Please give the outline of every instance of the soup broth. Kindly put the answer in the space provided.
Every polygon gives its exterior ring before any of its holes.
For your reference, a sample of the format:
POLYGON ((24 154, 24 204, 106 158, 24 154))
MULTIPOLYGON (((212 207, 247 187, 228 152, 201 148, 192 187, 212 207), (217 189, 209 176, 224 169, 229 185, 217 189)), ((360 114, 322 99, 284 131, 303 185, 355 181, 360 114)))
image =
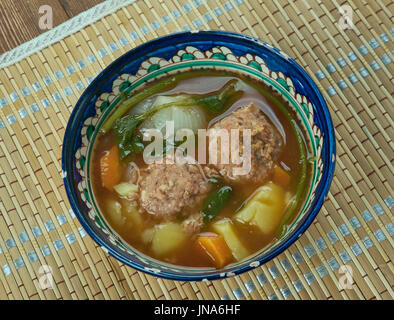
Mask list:
MULTIPOLYGON (((104 128, 95 141, 91 169, 91 178, 94 196, 102 212, 113 229, 134 248, 149 256, 165 262, 181 266, 222 268, 227 265, 244 259, 274 242, 292 221, 303 204, 310 176, 308 161, 308 144, 302 129, 293 113, 282 100, 263 84, 235 74, 213 71, 190 71, 158 80, 159 84, 167 80, 169 84, 150 94, 142 100, 128 105, 113 124, 104 123, 104 128), (251 168, 248 174, 239 177, 233 174, 234 164, 213 164, 199 161, 202 150, 209 156, 213 149, 208 139, 198 140, 198 129, 224 129, 229 132, 233 129, 249 129, 251 133, 251 168), (175 129, 187 127, 193 132, 195 145, 194 162, 190 164, 147 164, 144 154, 150 142, 143 139, 147 129, 154 129, 165 133, 164 120, 174 121, 175 129), (207 141, 205 148, 200 148, 201 141, 207 141), (127 138, 120 134, 125 132, 129 132, 127 138)), ((164 142, 162 154, 154 154, 155 158, 167 158, 181 146, 179 142, 169 146, 164 142)), ((224 146, 219 143, 215 150, 222 161, 220 151, 224 146)), ((155 83, 142 88, 140 92, 154 88, 155 83)), ((246 144, 242 144, 238 151, 247 149, 246 144)), ((118 108, 127 105, 129 97, 118 108)))

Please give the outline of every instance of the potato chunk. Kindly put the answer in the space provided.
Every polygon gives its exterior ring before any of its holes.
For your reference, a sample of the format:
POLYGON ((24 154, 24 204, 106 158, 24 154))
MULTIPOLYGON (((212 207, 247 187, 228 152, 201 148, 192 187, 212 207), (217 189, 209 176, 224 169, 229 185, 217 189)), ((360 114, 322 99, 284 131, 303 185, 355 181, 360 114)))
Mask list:
POLYGON ((284 198, 284 192, 282 188, 278 185, 272 182, 268 182, 268 183, 258 189, 257 193, 253 196, 252 200, 255 200, 260 202, 274 205, 278 204, 282 204, 283 206, 284 198))
POLYGON ((141 241, 146 245, 150 244, 152 241, 155 234, 155 228, 149 228, 144 230, 141 235, 141 241))
POLYGON ((239 212, 233 217, 239 222, 257 226, 263 234, 272 234, 278 227, 284 212, 285 204, 285 194, 283 188, 271 182, 269 182, 258 190, 257 192, 239 212))
POLYGON ((122 207, 122 212, 127 221, 127 225, 130 227, 132 231, 137 233, 139 234, 143 231, 144 222, 140 212, 138 210, 137 204, 133 201, 126 199, 121 199, 122 207))
POLYGON ((105 211, 108 215, 108 218, 112 224, 115 228, 119 228, 123 227, 124 223, 126 222, 126 218, 122 216, 122 208, 121 204, 117 201, 113 199, 107 199, 105 203, 105 211))
POLYGON ((231 219, 223 219, 216 222, 212 225, 214 231, 223 237, 226 243, 232 252, 233 257, 238 261, 242 260, 250 254, 249 252, 242 243, 235 231, 231 219))
POLYGON ((161 257, 171 253, 177 249, 182 246, 183 243, 187 240, 187 236, 180 224, 172 222, 168 222, 160 225, 157 225, 155 229, 156 229, 152 239, 152 252, 157 256, 161 257))
POLYGON ((137 193, 138 191, 138 186, 134 184, 126 182, 123 182, 114 186, 114 190, 121 196, 127 196, 131 193, 137 193))

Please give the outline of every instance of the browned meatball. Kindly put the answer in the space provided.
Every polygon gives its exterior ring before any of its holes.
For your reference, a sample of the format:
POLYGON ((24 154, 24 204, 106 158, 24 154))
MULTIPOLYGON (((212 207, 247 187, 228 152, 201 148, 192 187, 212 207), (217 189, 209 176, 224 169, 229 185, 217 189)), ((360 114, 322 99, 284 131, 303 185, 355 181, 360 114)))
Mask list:
POLYGON ((204 196, 209 192, 210 185, 198 164, 166 164, 168 163, 158 164, 149 164, 146 169, 141 171, 141 177, 139 182, 140 190, 140 206, 147 212, 158 218, 165 219, 172 219, 185 208, 189 209, 199 204, 204 196))
MULTIPOLYGON (((253 102, 247 106, 238 109, 214 124, 211 128, 218 129, 225 129, 229 132, 233 129, 239 129, 242 136, 242 130, 247 129, 251 129, 251 167, 248 173, 239 175, 235 174, 233 169, 242 166, 238 164, 231 163, 231 150, 229 164, 220 164, 220 147, 215 150, 218 154, 218 164, 213 166, 221 175, 226 181, 234 183, 261 183, 265 181, 269 175, 274 165, 274 161, 278 158, 282 145, 282 140, 279 134, 273 126, 269 123, 264 114, 253 102)), ((240 138, 238 153, 242 158, 244 147, 240 138)))
POLYGON ((184 230, 187 234, 192 235, 199 233, 203 227, 204 226, 203 217, 201 213, 197 213, 193 214, 182 222, 182 226, 184 230))

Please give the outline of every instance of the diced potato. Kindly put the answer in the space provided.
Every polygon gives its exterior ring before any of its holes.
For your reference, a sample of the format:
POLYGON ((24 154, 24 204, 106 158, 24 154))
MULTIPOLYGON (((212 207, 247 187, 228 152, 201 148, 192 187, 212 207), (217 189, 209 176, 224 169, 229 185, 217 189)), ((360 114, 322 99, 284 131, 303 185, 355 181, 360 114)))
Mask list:
POLYGON ((123 211, 127 216, 127 213, 134 212, 136 209, 138 212, 138 205, 136 201, 134 200, 127 199, 123 198, 124 199, 120 199, 121 204, 122 204, 123 211))
POLYGON ((264 234, 270 234, 276 230, 280 222, 284 212, 284 208, 286 203, 285 194, 281 187, 271 182, 260 188, 257 192, 249 201, 234 217, 238 222, 247 223, 257 226, 264 234))
POLYGON ((180 224, 172 222, 167 223, 163 224, 157 226, 152 240, 152 250, 155 255, 160 256, 164 256, 174 251, 180 247, 187 240, 187 236, 180 224))
POLYGON ((282 217, 283 209, 283 205, 276 205, 278 206, 273 205, 271 206, 265 205, 264 210, 257 212, 253 220, 252 219, 252 224, 256 225, 264 234, 272 234, 278 227, 280 223, 282 217))
POLYGON ((144 230, 141 235, 141 241, 145 244, 150 244, 152 241, 153 237, 155 234, 155 228, 151 228, 144 230))
POLYGON ((111 223, 113 224, 115 228, 119 228, 123 227, 124 223, 126 222, 126 218, 122 216, 122 208, 121 204, 117 201, 113 199, 107 199, 105 203, 105 210, 111 223))
POLYGON ((249 223, 254 217, 257 211, 260 210, 260 202, 256 201, 251 201, 249 200, 248 202, 238 213, 234 215, 234 219, 240 222, 245 223, 249 223))
POLYGON ((250 223, 254 218, 257 212, 258 212, 264 209, 264 205, 260 202, 256 201, 249 201, 235 216, 234 214, 234 219, 242 223, 250 223))
POLYGON ((122 206, 123 210, 123 215, 127 220, 127 221, 131 226, 132 230, 136 232, 141 233, 144 225, 143 219, 140 212, 139 213, 138 208, 136 203, 137 202, 126 199, 121 199, 122 206))
POLYGON ((121 196, 126 196, 131 193, 137 193, 138 191, 138 187, 137 185, 126 182, 122 182, 114 186, 114 190, 121 196))
POLYGON ((253 197, 252 200, 254 200, 265 203, 270 204, 276 204, 284 201, 284 192, 282 188, 272 182, 268 182, 267 184, 259 188, 257 192, 253 197))
POLYGON ((127 213, 126 216, 127 220, 131 222, 134 228, 134 232, 135 231, 139 233, 142 231, 144 224, 143 219, 141 215, 138 211, 139 210, 135 210, 135 211, 127 213))
POLYGON ((235 231, 231 219, 223 219, 214 223, 212 226, 215 232, 221 235, 232 252, 234 258, 238 261, 242 260, 250 254, 249 252, 242 243, 235 231))

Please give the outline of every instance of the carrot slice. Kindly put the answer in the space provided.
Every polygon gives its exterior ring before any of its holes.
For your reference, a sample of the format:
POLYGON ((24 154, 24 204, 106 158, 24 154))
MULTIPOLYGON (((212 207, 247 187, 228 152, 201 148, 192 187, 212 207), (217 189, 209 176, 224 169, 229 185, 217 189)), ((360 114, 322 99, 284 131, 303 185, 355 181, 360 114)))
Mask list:
POLYGON ((289 185, 291 177, 290 176, 285 170, 278 166, 275 166, 273 170, 273 182, 283 187, 287 187, 289 185))
POLYGON ((120 171, 120 166, 118 150, 118 146, 115 145, 101 157, 100 162, 100 169, 102 184, 105 188, 112 191, 114 186, 118 184, 121 178, 120 171))
POLYGON ((215 233, 201 233, 196 240, 196 245, 200 251, 209 256, 215 267, 219 269, 230 263, 233 259, 231 251, 227 245, 223 237, 215 233))

